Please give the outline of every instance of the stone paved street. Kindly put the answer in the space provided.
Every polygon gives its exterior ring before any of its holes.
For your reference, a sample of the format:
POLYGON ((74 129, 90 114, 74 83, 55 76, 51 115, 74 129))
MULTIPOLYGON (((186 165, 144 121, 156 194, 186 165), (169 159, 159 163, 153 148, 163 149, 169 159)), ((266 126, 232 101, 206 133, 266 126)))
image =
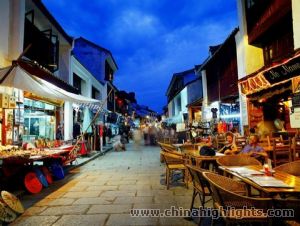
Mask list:
POLYGON ((130 217, 129 213, 131 208, 151 208, 163 210, 173 206, 185 208, 189 208, 192 194, 192 188, 186 189, 180 181, 166 190, 164 183, 164 174, 165 170, 164 165, 160 163, 159 158, 160 149, 157 147, 147 147, 143 146, 137 147, 132 144, 128 144, 126 152, 110 152, 84 165, 71 171, 67 178, 52 185, 48 188, 44 189, 42 193, 37 195, 26 195, 21 199, 27 209, 25 213, 16 220, 12 225, 82 225, 114 225, 112 226, 122 225, 196 225, 196 222, 186 220, 182 218, 155 218, 130 217))

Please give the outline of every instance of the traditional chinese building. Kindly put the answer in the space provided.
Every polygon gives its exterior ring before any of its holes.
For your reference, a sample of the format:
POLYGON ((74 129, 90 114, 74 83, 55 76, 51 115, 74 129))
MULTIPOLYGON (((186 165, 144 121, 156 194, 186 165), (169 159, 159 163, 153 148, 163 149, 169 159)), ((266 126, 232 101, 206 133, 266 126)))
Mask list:
POLYGON ((210 55, 206 61, 201 66, 197 72, 201 74, 203 82, 203 105, 202 109, 203 121, 211 121, 212 117, 219 121, 221 120, 228 125, 227 131, 234 127, 240 128, 239 94, 238 91, 237 62, 235 34, 239 31, 236 27, 221 45, 213 46, 210 47, 210 55))
POLYGON ((261 134, 268 135, 273 135, 283 130, 292 131, 296 128, 300 128, 300 121, 296 120, 295 116, 299 111, 296 105, 292 107, 292 100, 296 100, 294 96, 299 92, 300 59, 300 18, 299 14, 300 10, 300 2, 296 0, 278 0, 264 1, 238 0, 238 7, 240 31, 236 36, 237 43, 238 69, 239 84, 240 84, 242 122, 246 129, 256 127, 261 134))

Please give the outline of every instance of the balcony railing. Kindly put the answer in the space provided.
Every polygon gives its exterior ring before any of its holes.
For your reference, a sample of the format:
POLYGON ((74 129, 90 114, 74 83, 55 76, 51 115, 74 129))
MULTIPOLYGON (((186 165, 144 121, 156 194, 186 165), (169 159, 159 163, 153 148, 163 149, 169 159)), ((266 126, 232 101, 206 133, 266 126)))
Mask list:
POLYGON ((248 36, 250 44, 255 44, 259 43, 259 38, 264 35, 264 34, 271 26, 275 24, 281 19, 287 15, 291 10, 291 0, 261 0, 254 2, 256 3, 249 8, 246 9, 246 11, 248 36))
POLYGON ((59 60, 59 42, 57 36, 53 35, 51 30, 49 30, 42 32, 34 25, 33 21, 31 21, 27 18, 25 18, 24 42, 24 49, 31 44, 31 46, 25 54, 25 56, 31 60, 36 61, 41 65, 48 69, 52 72, 58 70, 59 60))

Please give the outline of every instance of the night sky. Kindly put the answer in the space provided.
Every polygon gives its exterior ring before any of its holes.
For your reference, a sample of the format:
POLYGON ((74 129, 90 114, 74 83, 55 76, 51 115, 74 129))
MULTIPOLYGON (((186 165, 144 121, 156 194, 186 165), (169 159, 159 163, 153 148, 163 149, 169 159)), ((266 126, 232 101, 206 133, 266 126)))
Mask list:
POLYGON ((192 68, 196 65, 200 64, 208 57, 208 47, 222 43, 234 28, 238 26, 236 0, 216 0, 212 1, 202 0, 71 0, 43 0, 44 4, 69 35, 75 37, 81 36, 111 51, 118 65, 119 69, 115 75, 114 84, 121 90, 131 91, 135 92, 139 104, 147 105, 154 110, 161 112, 163 106, 167 104, 165 93, 173 73, 184 71, 192 68))

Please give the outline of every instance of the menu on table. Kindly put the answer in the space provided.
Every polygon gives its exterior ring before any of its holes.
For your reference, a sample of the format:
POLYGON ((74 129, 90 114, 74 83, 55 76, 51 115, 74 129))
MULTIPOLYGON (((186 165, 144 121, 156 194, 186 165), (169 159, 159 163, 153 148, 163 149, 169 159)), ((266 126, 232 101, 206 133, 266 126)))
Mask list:
POLYGON ((233 172, 237 173, 242 176, 255 175, 262 175, 265 173, 256 170, 250 169, 246 167, 229 167, 226 169, 228 169, 233 172))
POLYGON ((256 176, 250 175, 246 177, 262 187, 272 187, 289 188, 293 188, 294 186, 289 185, 280 180, 275 178, 276 177, 268 176, 256 176))

